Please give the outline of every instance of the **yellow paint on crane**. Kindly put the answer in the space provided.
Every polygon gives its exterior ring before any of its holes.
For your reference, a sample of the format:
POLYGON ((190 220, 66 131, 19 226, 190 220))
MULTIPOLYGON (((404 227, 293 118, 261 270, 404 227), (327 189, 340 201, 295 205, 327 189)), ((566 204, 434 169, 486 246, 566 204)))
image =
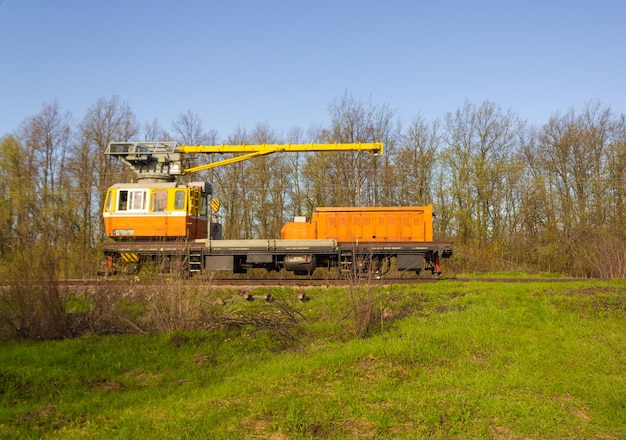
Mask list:
POLYGON ((378 154, 382 154, 384 149, 384 144, 380 142, 375 142, 371 143, 318 143, 296 144, 287 143, 285 144, 264 144, 218 145, 197 145, 193 146, 185 145, 180 145, 177 149, 178 152, 186 154, 203 153, 257 153, 266 154, 276 152, 310 152, 341 151, 369 151, 378 154))
POLYGON ((335 143, 321 144, 317 143, 303 144, 262 144, 250 145, 246 144, 236 145, 220 145, 204 146, 198 145, 194 146, 180 145, 177 149, 177 151, 184 154, 211 153, 219 153, 223 154, 228 153, 245 153, 230 158, 183 170, 183 174, 187 174, 246 160, 256 157, 278 152, 321 152, 354 151, 368 151, 375 155, 382 155, 384 150, 384 144, 380 142, 372 143, 335 143))

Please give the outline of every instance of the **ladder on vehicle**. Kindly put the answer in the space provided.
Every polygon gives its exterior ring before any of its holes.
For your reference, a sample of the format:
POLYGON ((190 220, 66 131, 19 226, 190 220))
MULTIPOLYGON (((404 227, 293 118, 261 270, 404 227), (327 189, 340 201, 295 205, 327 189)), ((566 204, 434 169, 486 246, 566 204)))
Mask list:
POLYGON ((345 276, 351 274, 353 270, 353 258, 354 258, 352 250, 346 249, 341 249, 339 256, 339 269, 341 273, 345 276))
POLYGON ((202 249, 190 249, 188 255, 188 267, 190 273, 196 273, 202 271, 203 267, 202 249))

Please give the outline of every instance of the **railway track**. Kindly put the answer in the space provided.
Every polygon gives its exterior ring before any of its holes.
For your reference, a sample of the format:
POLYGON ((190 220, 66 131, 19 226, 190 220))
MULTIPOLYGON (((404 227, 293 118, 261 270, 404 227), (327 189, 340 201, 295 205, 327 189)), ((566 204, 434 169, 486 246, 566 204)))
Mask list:
POLYGON ((221 287, 313 287, 334 286, 395 285, 426 284, 430 283, 447 282, 522 283, 541 282, 545 283, 578 282, 595 281, 588 278, 474 278, 456 277, 424 278, 405 278, 359 279, 354 280, 346 279, 314 279, 296 278, 274 279, 227 279, 219 278, 208 279, 195 278, 182 280, 168 277, 146 278, 134 276, 125 277, 82 279, 64 279, 51 281, 33 280, 24 280, 19 282, 5 281, 0 281, 0 286, 9 286, 19 284, 44 284, 54 283, 60 287, 66 287, 95 286, 139 284, 144 285, 161 285, 165 283, 181 282, 191 286, 198 285, 203 285, 221 287))

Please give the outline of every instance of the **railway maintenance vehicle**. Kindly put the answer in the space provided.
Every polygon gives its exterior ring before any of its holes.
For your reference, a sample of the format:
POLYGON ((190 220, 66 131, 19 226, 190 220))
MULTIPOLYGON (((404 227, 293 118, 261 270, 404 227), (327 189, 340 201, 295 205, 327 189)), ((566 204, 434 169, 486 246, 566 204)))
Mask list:
POLYGON ((316 268, 336 268, 341 273, 375 273, 381 275, 393 266, 400 271, 441 273, 440 259, 452 256, 452 243, 433 241, 433 205, 405 207, 317 207, 311 219, 297 217, 282 228, 280 238, 275 237, 247 240, 222 240, 222 227, 215 214, 219 209, 218 199, 211 199, 212 188, 209 182, 180 183, 176 180, 187 174, 279 152, 306 152, 361 151, 377 154, 383 154, 383 143, 373 143, 221 145, 190 146, 172 142, 113 142, 108 145, 105 154, 120 159, 136 173, 136 180, 130 183, 118 183, 108 189, 103 209, 103 217, 107 238, 103 246, 108 272, 113 274, 119 267, 135 270, 144 262, 167 261, 183 262, 185 272, 220 271, 244 273, 253 268, 292 272, 296 275, 312 274, 316 268), (185 157, 192 154, 234 154, 226 159, 197 166, 185 167, 185 157))

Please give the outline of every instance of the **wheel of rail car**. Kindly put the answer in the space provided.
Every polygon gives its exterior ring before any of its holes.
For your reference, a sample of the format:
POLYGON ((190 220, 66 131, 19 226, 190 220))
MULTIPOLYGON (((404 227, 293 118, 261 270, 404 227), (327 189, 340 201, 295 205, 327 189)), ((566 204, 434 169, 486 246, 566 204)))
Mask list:
POLYGON ((357 265, 358 273, 360 277, 369 276, 378 276, 380 272, 381 268, 381 261, 379 257, 370 255, 362 255, 357 258, 357 265))
POLYGON ((364 278, 370 276, 378 276, 381 268, 381 261, 378 257, 370 255, 361 255, 349 253, 351 254, 342 256, 342 260, 340 262, 340 273, 343 278, 354 279, 364 278))
POLYGON ((353 258, 352 253, 346 253, 341 256, 338 265, 339 273, 342 278, 349 278, 354 276, 354 271, 353 258))
POLYGON ((376 273, 376 277, 381 277, 385 275, 390 271, 391 267, 391 259, 388 257, 381 257, 383 258, 379 259, 378 269, 376 273))

